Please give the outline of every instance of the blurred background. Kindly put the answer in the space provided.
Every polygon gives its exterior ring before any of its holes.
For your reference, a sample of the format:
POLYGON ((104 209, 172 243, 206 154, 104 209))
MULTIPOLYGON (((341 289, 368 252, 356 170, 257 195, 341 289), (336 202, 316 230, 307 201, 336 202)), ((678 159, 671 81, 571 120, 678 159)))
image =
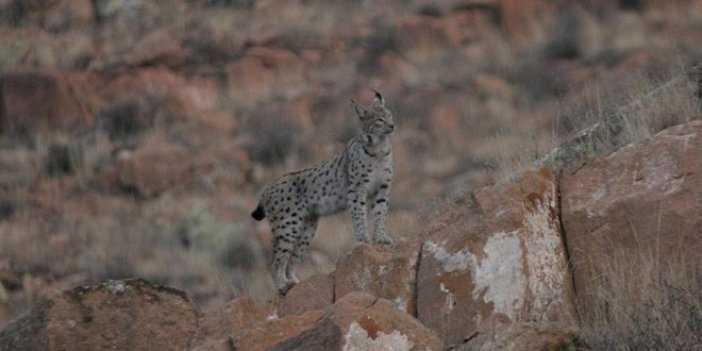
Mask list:
MULTIPOLYGON (((284 173, 312 165, 342 150, 359 126, 348 99, 370 103, 373 88, 383 93, 400 129, 393 137, 396 159, 396 176, 391 194, 389 228, 393 236, 420 236, 434 212, 483 183, 502 181, 590 125, 618 115, 637 121, 624 142, 646 137, 663 128, 699 114, 695 65, 702 57, 702 1, 685 0, 441 0, 437 1, 209 0, 0 0, 0 328, 39 297, 81 284, 135 276, 180 288, 205 307, 248 293, 261 300, 276 294, 267 270, 270 234, 267 225, 249 218, 263 186, 284 173)), ((347 213, 323 219, 301 277, 331 271, 339 257, 351 249, 352 237, 347 213)))

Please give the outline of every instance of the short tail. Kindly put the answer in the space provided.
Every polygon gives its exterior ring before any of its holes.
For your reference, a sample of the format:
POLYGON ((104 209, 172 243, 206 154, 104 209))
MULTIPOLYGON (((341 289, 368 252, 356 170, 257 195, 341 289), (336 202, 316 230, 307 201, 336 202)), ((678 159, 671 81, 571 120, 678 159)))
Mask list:
POLYGON ((266 214, 262 206, 259 204, 255 210, 251 213, 251 215, 255 220, 259 221, 265 218, 266 214))

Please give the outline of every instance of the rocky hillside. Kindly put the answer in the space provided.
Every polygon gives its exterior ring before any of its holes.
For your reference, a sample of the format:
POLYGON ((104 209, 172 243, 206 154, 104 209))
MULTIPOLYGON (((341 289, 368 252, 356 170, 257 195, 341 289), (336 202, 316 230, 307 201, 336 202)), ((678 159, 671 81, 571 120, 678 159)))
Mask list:
MULTIPOLYGON (((229 339, 235 344, 271 334, 269 327, 288 330, 276 343, 295 345, 325 332, 338 346, 349 332, 359 337, 357 346, 382 340, 398 345, 476 345, 514 337, 548 335, 574 343, 581 338, 594 349, 665 349, 673 336, 698 335, 694 271, 686 254, 669 263, 664 253, 693 246, 682 238, 696 234, 698 202, 686 172, 697 159, 683 151, 700 113, 699 63, 702 59, 702 2, 695 0, 656 1, 448 0, 359 1, 285 0, 0 0, 0 327, 12 335, 51 335, 25 347, 58 348, 94 334, 94 342, 123 349, 148 338, 197 346, 229 339), (403 244, 393 248, 353 247, 347 214, 324 218, 299 275, 309 278, 282 301, 266 304, 276 296, 266 265, 270 258, 270 228, 249 218, 264 184, 284 173, 312 165, 340 151, 359 126, 348 101, 369 102, 372 88, 383 92, 399 128, 392 139, 397 163, 387 228, 403 244), (144 338, 125 321, 144 318, 144 338), (369 322, 348 317, 360 313, 391 318, 369 322), (127 309, 152 302, 153 314, 127 309), (181 322, 157 319, 169 308, 181 322), (240 318, 216 314, 226 305, 240 318), (115 324, 115 334, 97 332, 115 324)), ((672 349, 688 349, 683 340, 672 349)))
POLYGON ((629 345, 638 349, 693 350, 702 347, 702 307, 699 296, 702 278, 699 235, 702 231, 702 162, 702 121, 696 120, 669 128, 646 141, 625 146, 610 155, 592 158, 556 174, 544 167, 526 170, 512 183, 482 186, 434 217, 421 239, 405 240, 392 247, 361 245, 340 260, 332 273, 314 276, 299 283, 285 297, 258 304, 246 295, 221 306, 200 312, 184 293, 138 280, 115 281, 66 291, 40 302, 29 313, 0 332, 0 350, 128 349, 253 350, 586 350, 629 345), (640 325, 618 325, 614 322, 640 313, 659 318, 640 325), (672 330, 644 335, 664 325, 672 330))

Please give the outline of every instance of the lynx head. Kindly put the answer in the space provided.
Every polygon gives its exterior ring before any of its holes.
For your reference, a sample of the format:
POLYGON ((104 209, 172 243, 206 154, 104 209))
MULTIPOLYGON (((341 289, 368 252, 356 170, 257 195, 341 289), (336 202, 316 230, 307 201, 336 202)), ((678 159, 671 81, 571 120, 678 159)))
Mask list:
POLYGON ((366 133, 372 135, 389 135, 395 130, 395 126, 392 113, 386 108, 383 96, 379 92, 374 91, 375 95, 374 99, 368 109, 365 108, 357 104, 355 100, 351 99, 352 104, 355 112, 360 119, 362 124, 362 130, 366 133))

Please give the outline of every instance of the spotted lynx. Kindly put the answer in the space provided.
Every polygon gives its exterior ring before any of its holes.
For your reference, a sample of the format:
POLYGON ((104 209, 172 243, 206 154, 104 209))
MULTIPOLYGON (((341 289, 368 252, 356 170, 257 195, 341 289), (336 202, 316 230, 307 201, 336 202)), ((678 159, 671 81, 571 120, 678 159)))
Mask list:
POLYGON ((380 93, 375 92, 375 98, 367 110, 351 100, 352 105, 362 124, 361 131, 346 146, 342 153, 309 169, 283 175, 263 190, 258 206, 252 214, 253 219, 261 220, 268 215, 273 234, 273 259, 271 268, 279 293, 283 295, 298 281, 294 269, 314 237, 319 217, 336 213, 350 208, 354 238, 357 243, 369 242, 366 226, 366 209, 368 205, 373 218, 372 243, 387 244, 393 243, 384 226, 388 209, 388 198, 393 172, 393 156, 389 136, 395 129, 393 117, 380 93))

